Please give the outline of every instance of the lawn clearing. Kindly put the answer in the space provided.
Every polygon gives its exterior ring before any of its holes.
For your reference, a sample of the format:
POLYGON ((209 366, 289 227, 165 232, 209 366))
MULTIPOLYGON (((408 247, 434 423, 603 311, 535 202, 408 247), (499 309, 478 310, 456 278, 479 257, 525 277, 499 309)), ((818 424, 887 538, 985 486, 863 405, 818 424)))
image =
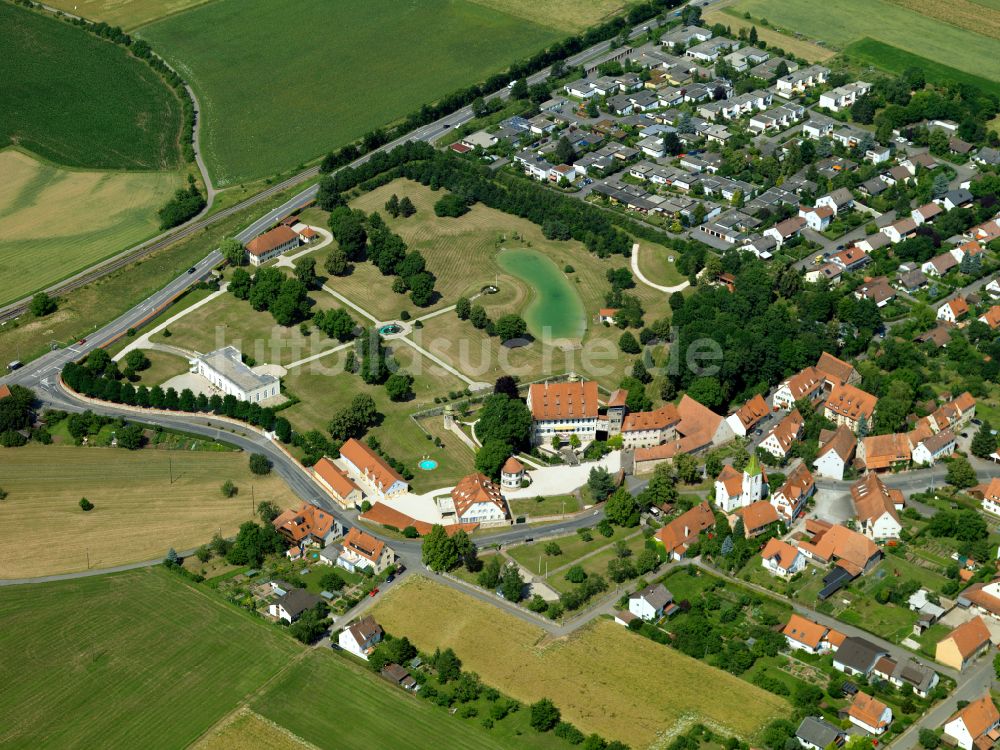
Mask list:
POLYGON ((513 516, 527 515, 533 517, 540 517, 577 512, 581 506, 580 499, 574 495, 561 495, 552 497, 534 498, 526 498, 512 499, 508 500, 513 516))
POLYGON ((629 632, 607 620, 598 620, 566 638, 544 645, 545 631, 483 602, 420 577, 413 577, 390 590, 375 608, 374 616, 391 633, 408 636, 423 651, 452 646, 466 668, 478 673, 485 682, 527 703, 548 696, 560 709, 564 717, 585 732, 597 732, 607 738, 619 739, 634 747, 647 747, 662 733, 679 725, 701 721, 720 730, 750 738, 768 721, 788 712, 788 704, 778 697, 680 653, 629 632), (482 648, 482 633, 503 633, 486 649, 482 648), (648 689, 663 684, 669 675, 670 689, 648 689))
MULTIPOLYGON (((1000 39, 985 35, 981 29, 970 31, 900 6, 889 0, 844 0, 825 6, 819 14, 813 0, 736 0, 731 9, 741 16, 748 11, 760 31, 761 19, 767 19, 771 26, 781 31, 797 32, 826 46, 841 49, 866 36, 930 60, 945 60, 954 68, 976 75, 985 74, 994 80, 1000 80, 1000 69, 984 67, 983 61, 1000 59, 1000 39), (874 18, 879 19, 876 25, 869 21, 874 18)), ((950 12, 950 5, 941 7, 940 12, 950 12)))
POLYGON ((504 12, 544 26, 570 32, 576 32, 608 20, 613 16, 626 9, 628 4, 622 0, 590 0, 582 4, 577 0, 547 0, 541 3, 530 0, 471 0, 478 4, 504 12))
POLYGON ((140 385, 145 385, 150 388, 163 383, 173 377, 189 372, 190 366, 187 360, 176 355, 156 350, 145 350, 145 354, 150 361, 150 367, 137 373, 141 378, 133 384, 137 389, 140 385))
POLYGON ((561 37, 559 32, 466 0, 427 0, 410 4, 381 0, 360 4, 302 0, 294 4, 264 0, 219 0, 144 26, 136 34, 146 40, 191 83, 203 107, 202 149, 214 182, 222 187, 289 169, 408 114, 423 104, 483 79, 561 37))
POLYGON ((251 518, 252 501, 272 500, 283 508, 297 504, 297 498, 277 475, 251 476, 245 452, 175 451, 148 449, 133 452, 115 448, 31 445, 3 451, 2 487, 10 494, 0 506, 0 570, 3 578, 32 577, 85 570, 89 568, 102 568, 163 557, 171 546, 180 552, 207 542, 215 532, 233 535, 240 524, 251 518), (241 489, 235 498, 224 498, 219 487, 229 478, 241 489), (44 539, 37 539, 27 551, 23 540, 37 535, 38 528, 45 528, 44 539), (86 514, 78 505, 80 497, 87 497, 96 507, 86 514))
POLYGON ((123 48, 46 14, 3 3, 0 7, 0 61, 0 100, 6 104, 0 109, 0 147, 15 144, 56 163, 76 167, 112 169, 171 169, 181 164, 180 144, 182 136, 181 103, 177 96, 147 64, 134 57, 123 48))
POLYGON ((111 172, 67 170, 38 160, 28 154, 8 149, 0 152, 0 171, 5 177, 0 186, 0 305, 22 298, 157 234, 159 226, 156 212, 183 182, 178 172, 111 172))
POLYGON ((546 568, 551 570, 557 567, 569 565, 585 555, 594 553, 631 534, 637 530, 615 526, 611 537, 606 537, 594 529, 590 529, 591 541, 586 541, 577 533, 547 539, 529 544, 514 546, 506 550, 507 554, 526 569, 537 575, 545 574, 546 568), (544 551, 545 546, 553 541, 557 543, 562 551, 558 556, 547 556, 544 551))
POLYGON ((228 718, 193 746, 193 750, 307 750, 312 747, 289 731, 253 712, 246 709, 242 709, 228 718))
POLYGON ((295 641, 234 608, 192 588, 175 575, 159 568, 52 583, 0 588, 0 608, 4 613, 4 627, 0 635, 0 658, 6 674, 19 676, 7 682, 0 698, 0 714, 6 718, 0 729, 0 745, 24 747, 113 747, 174 748, 186 746, 233 709, 242 698, 268 680, 303 649, 295 641))
POLYGON ((416 748, 447 747, 495 750, 514 747, 536 750, 564 748, 566 743, 550 735, 540 735, 527 726, 528 711, 522 709, 487 730, 480 725, 480 718, 463 719, 450 715, 448 711, 391 685, 377 677, 359 659, 316 648, 250 701, 254 710, 316 746, 349 750, 370 750, 374 748, 416 748), (317 706, 329 708, 317 711, 317 706))
POLYGON ((651 282, 665 286, 673 286, 683 283, 686 279, 676 268, 670 257, 676 257, 677 253, 661 245, 646 242, 641 244, 639 255, 639 268, 651 282))

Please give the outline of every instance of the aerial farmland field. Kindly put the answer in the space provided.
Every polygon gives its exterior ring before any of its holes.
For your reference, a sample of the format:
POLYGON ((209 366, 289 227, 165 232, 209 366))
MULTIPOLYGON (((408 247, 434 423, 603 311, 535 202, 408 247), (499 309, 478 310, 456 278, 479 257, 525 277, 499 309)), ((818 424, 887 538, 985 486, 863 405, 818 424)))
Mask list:
POLYGON ((839 49, 865 37, 894 46, 930 61, 937 61, 962 71, 1000 81, 1000 66, 983 64, 987 61, 1000 60, 1000 30, 995 13, 986 4, 967 1, 935 5, 924 0, 843 0, 825 5, 820 13, 814 0, 738 0, 725 10, 738 19, 747 12, 758 25, 765 18, 771 25, 839 49), (870 23, 876 17, 879 23, 870 23))
POLYGON ((147 64, 131 56, 125 49, 44 14, 2 2, 0 10, 0 106, 0 147, 15 144, 57 164, 83 168, 161 170, 180 166, 181 103, 175 94, 147 64))
POLYGON ((178 69, 196 91, 204 111, 202 146, 214 183, 222 187, 287 170, 403 116, 427 102, 482 79, 561 37, 563 33, 466 0, 426 0, 408 5, 391 0, 375 0, 362 4, 303 0, 292 5, 264 0, 219 0, 144 26, 136 32, 178 69))
POLYGON ((183 183, 180 173, 175 171, 126 172, 122 171, 89 171, 60 168, 13 149, 0 152, 0 218, 0 305, 13 301, 56 282, 158 233, 157 211, 183 183))
POLYGON ((395 588, 375 607, 374 616, 390 633, 407 636, 423 651, 452 646, 466 668, 478 673, 485 682, 527 703, 548 696, 571 722, 583 730, 622 740, 633 747, 647 747, 663 732, 695 721, 749 738, 772 719, 787 714, 788 704, 781 698, 672 649, 635 635, 608 621, 597 620, 569 636, 546 643, 547 632, 466 595, 424 578, 414 577, 395 588), (501 632, 505 635, 489 649, 479 647, 482 632, 501 632), (660 684, 668 674, 671 690, 646 690, 640 686, 660 684), (712 684, 710 694, 701 688, 712 684))

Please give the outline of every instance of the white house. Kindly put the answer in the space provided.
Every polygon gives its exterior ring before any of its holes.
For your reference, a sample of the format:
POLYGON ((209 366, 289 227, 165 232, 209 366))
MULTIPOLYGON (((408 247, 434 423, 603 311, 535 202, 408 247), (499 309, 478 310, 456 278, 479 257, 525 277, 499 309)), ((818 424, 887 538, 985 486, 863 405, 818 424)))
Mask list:
POLYGON ((921 464, 932 465, 942 458, 952 455, 957 447, 957 439, 951 430, 946 429, 919 441, 912 451, 911 458, 912 462, 917 465, 921 464))
POLYGON ((763 450, 780 459, 785 459, 793 443, 800 437, 804 424, 804 420, 797 409, 793 409, 776 425, 771 429, 759 446, 763 450))
POLYGON ((654 622, 660 619, 665 613, 677 607, 673 603, 673 595, 661 584, 653 584, 629 596, 629 611, 636 616, 644 620, 654 622))
POLYGON ((835 431, 830 433, 825 442, 821 433, 821 447, 814 462, 814 470, 817 475, 842 481, 845 468, 850 462, 856 449, 856 439, 852 431, 846 426, 842 425, 835 431))
POLYGON ((871 84, 863 81, 857 81, 830 90, 820 95, 819 106, 827 108, 833 111, 839 111, 852 106, 857 99, 868 93, 871 89, 871 84))
POLYGON ((313 608, 322 600, 318 597, 313 595, 302 589, 293 588, 269 605, 268 610, 270 615, 290 623, 295 621, 306 611, 313 608))
POLYGON ((527 403, 533 419, 532 439, 535 444, 550 443, 553 436, 557 436, 568 441, 571 434, 576 434, 585 445, 595 439, 598 419, 598 389, 596 381, 579 381, 572 374, 569 381, 557 383, 533 383, 529 389, 527 403))
POLYGON ((513 454, 504 464, 501 470, 501 486, 508 489, 518 489, 525 477, 525 467, 513 454))
POLYGON ((860 691, 855 694, 853 702, 848 711, 848 717, 851 722, 865 731, 874 735, 882 735, 892 722, 892 712, 889 707, 874 697, 860 691))
POLYGON ((299 235, 289 226, 282 224, 250 241, 246 246, 247 256, 251 265, 258 266, 277 256, 300 245, 301 240, 299 235))
POLYGON ((280 380, 273 375, 257 374, 242 361, 240 351, 233 346, 226 346, 190 360, 191 371, 206 378, 212 385, 224 394, 233 396, 239 400, 256 403, 280 394, 280 380))
POLYGON ((967 315, 969 311, 969 307, 965 299, 960 297, 943 303, 938 309, 936 318, 946 323, 954 324, 967 315))
POLYGON ((358 657, 367 661, 372 649, 382 640, 383 630, 370 614, 345 628, 338 636, 338 644, 342 649, 351 653, 358 657))
POLYGON ((819 206, 814 208, 801 207, 799 212, 799 216, 805 219, 806 223, 810 229, 820 232, 826 229, 831 222, 834 215, 833 209, 828 206, 819 206))
POLYGON ((395 552, 382 541, 354 527, 350 529, 344 537, 341 552, 337 559, 337 565, 351 572, 358 572, 368 568, 373 574, 379 574, 395 562, 395 552))
POLYGON ((408 484, 401 475, 397 472, 379 455, 366 445, 353 438, 343 444, 340 450, 340 458, 351 478, 365 489, 365 494, 380 500, 405 493, 408 489, 408 484))
POLYGON ((483 474, 476 472, 463 478, 452 490, 450 496, 439 501, 439 506, 445 513, 450 509, 458 523, 475 523, 485 528, 512 524, 510 509, 506 499, 501 492, 500 487, 483 474))
POLYGON ((804 569, 807 563, 804 555, 795 547, 777 538, 771 538, 765 546, 761 554, 762 560, 762 567, 772 575, 789 578, 804 569))
POLYGON ((1000 516, 1000 478, 992 478, 989 483, 982 491, 983 498, 981 507, 984 511, 996 516, 1000 516))
POLYGON ((760 500, 763 496, 764 475, 755 454, 751 454, 750 461, 742 473, 727 464, 715 480, 715 503, 720 510, 726 513, 730 513, 739 508, 745 507, 760 500))
MULTIPOLYGON (((993 702, 991 695, 987 692, 984 696, 970 703, 953 715, 944 725, 944 732, 945 736, 954 740, 954 744, 963 750, 972 750, 979 745, 978 740, 993 731, 1000 727, 1000 714, 993 702)), ((985 745, 992 746, 992 741, 986 740, 985 745)))

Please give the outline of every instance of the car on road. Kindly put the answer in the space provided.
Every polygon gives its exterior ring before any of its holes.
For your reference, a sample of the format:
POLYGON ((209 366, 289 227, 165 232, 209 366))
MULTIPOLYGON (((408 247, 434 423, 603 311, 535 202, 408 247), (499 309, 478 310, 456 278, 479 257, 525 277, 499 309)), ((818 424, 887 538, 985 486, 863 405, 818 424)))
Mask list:
POLYGON ((814 260, 815 264, 819 264, 823 262, 824 256, 822 255, 817 255, 814 260))
POLYGON ((977 426, 981 426, 982 424, 981 420, 977 418, 972 418, 971 423, 977 426))
POLYGON ((192 274, 196 272, 196 268, 194 267, 190 267, 187 272, 188 274, 192 274))
POLYGON ((760 436, 763 434, 763 430, 761 429, 756 429, 754 432, 755 435, 760 436))
POLYGON ((75 343, 78 345, 83 345, 87 340, 86 338, 82 338, 75 343))
POLYGON ((369 596, 371 597, 375 597, 379 592, 379 588, 376 587, 369 592, 369 596))

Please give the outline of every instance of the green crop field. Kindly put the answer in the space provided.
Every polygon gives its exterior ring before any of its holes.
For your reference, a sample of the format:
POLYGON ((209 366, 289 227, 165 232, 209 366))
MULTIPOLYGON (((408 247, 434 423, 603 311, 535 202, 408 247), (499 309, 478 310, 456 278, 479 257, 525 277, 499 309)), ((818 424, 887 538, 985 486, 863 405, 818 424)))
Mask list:
POLYGON ((4 614, 4 626, 0 634, 0 659, 4 673, 11 676, 0 695, 0 745, 7 747, 111 747, 176 748, 188 745, 303 650, 294 641, 227 605, 189 587, 177 577, 159 568, 62 582, 0 588, 0 609, 4 614))
POLYGON ((39 13, 4 3, 0 4, 0 138, 0 147, 14 143, 60 165, 107 169, 170 169, 180 165, 181 103, 175 94, 147 64, 131 56, 123 47, 102 40, 81 29, 39 13))
POLYGON ((11 149, 0 152, 0 173, 5 177, 0 183, 0 305, 24 297, 142 241, 158 232, 157 211, 183 182, 178 172, 108 172, 67 170, 35 159, 30 155, 11 149))
POLYGON ((266 0, 218 0, 144 26, 136 33, 147 40, 193 85, 204 111, 202 147, 215 183, 221 187, 286 170, 403 116, 423 104, 486 77, 560 37, 562 33, 466 0, 423 0, 418 3, 400 3, 395 0, 375 0, 362 4, 301 0, 294 5, 266 0))
POLYGON ((890 72, 898 74, 910 67, 922 67, 929 82, 941 85, 953 82, 967 83, 984 91, 1000 96, 1000 81, 992 80, 945 65, 919 56, 890 45, 866 37, 847 46, 843 53, 852 60, 862 62, 890 72))
MULTIPOLYGON (((925 59, 921 65, 942 64, 966 72, 1000 81, 1000 68, 985 62, 1000 59, 1000 39, 986 34, 981 25, 978 32, 956 25, 961 19, 956 16, 953 23, 947 23, 922 12, 927 10, 924 2, 907 2, 905 7, 888 0, 842 0, 828 4, 818 13, 815 0, 738 0, 730 7, 738 16, 748 12, 754 21, 767 20, 771 25, 841 49, 865 37, 894 46, 925 59)), ((988 14, 989 10, 982 8, 981 13, 988 14)))
POLYGON ((551 735, 541 735, 527 727, 527 710, 518 711, 487 730, 481 727, 479 718, 463 720, 425 700, 407 694, 374 677, 360 662, 327 650, 315 650, 283 673, 250 702, 254 710, 315 746, 351 750, 369 750, 373 748, 421 748, 446 747, 497 750, 514 747, 534 750, 567 748, 567 744, 551 735), (316 710, 322 706, 330 710, 316 710))

